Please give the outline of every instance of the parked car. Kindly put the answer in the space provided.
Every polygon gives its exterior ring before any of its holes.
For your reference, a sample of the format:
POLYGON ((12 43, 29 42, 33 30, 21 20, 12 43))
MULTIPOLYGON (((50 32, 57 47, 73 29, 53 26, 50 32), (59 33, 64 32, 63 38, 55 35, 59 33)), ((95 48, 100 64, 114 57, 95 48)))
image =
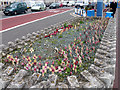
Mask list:
POLYGON ((66 5, 69 7, 74 6, 75 5, 75 1, 68 1, 70 2, 66 5))
POLYGON ((27 5, 27 7, 28 9, 32 7, 36 2, 34 1, 24 0, 24 1, 27 5))
POLYGON ((15 2, 6 7, 5 8, 3 11, 4 14, 7 15, 13 15, 14 14, 15 15, 19 13, 24 13, 22 12, 26 13, 27 9, 27 4, 24 2, 15 2))
POLYGON ((63 4, 62 3, 58 3, 59 5, 59 7, 63 7, 63 4))
POLYGON ((69 2, 68 1, 64 1, 63 3, 62 1, 63 7, 66 6, 66 8, 69 2))
POLYGON ((45 3, 46 7, 49 7, 52 3, 50 1, 49 3, 45 3))
POLYGON ((31 11, 38 11, 43 10, 41 11, 46 10, 46 5, 43 3, 39 3, 37 4, 36 4, 31 7, 31 11))
POLYGON ((83 6, 84 2, 83 4, 83 1, 77 1, 75 5, 76 6, 80 6, 78 7, 83 6))
POLYGON ((57 3, 52 3, 49 7, 50 9, 59 8, 59 4, 57 3))

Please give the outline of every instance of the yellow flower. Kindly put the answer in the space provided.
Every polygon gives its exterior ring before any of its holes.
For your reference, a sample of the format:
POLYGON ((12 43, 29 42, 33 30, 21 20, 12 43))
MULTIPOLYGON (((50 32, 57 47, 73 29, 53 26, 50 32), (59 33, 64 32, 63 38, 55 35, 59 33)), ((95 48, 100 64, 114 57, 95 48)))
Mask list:
POLYGON ((37 57, 34 53, 33 59, 36 59, 37 57))
POLYGON ((75 59, 73 59, 73 63, 75 63, 75 59))
POLYGON ((11 57, 11 55, 7 55, 7 58, 11 57))
POLYGON ((50 66, 53 68, 53 65, 50 66))
POLYGON ((37 62, 35 58, 34 62, 37 62))

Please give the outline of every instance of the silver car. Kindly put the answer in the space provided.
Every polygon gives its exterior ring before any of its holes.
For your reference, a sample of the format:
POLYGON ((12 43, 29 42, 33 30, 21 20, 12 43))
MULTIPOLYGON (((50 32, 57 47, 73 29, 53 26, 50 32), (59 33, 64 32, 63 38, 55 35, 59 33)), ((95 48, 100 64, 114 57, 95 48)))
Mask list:
POLYGON ((41 11, 46 10, 46 5, 43 3, 38 3, 40 4, 36 4, 31 7, 31 11, 40 11, 43 10, 41 11))

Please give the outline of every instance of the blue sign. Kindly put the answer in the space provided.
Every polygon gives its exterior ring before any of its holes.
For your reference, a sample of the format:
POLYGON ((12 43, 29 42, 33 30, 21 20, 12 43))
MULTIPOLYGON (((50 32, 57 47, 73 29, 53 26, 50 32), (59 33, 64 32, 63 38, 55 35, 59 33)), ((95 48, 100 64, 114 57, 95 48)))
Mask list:
POLYGON ((102 17, 103 15, 103 0, 97 0, 97 15, 98 17, 102 17))

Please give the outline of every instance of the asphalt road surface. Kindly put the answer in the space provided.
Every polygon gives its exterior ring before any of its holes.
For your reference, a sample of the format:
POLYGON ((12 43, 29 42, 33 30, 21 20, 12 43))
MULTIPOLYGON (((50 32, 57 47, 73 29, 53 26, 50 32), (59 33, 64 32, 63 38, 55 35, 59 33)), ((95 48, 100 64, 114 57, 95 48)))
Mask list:
POLYGON ((8 45, 6 44, 10 41, 13 41, 14 42, 16 38, 22 38, 20 37, 25 36, 29 33, 30 33, 42 30, 43 29, 52 25, 56 24, 56 23, 64 21, 73 17, 73 16, 70 15, 71 12, 73 12, 73 11, 69 11, 62 14, 59 14, 55 16, 50 17, 42 20, 37 21, 33 23, 28 24, 23 26, 21 26, 17 28, 12 29, 8 31, 2 32, 2 44, 8 45))
MULTIPOLYGON (((12 17, 23 15, 26 15, 22 13, 21 14, 8 16, 4 15, 4 14, 1 10, 0 13, 0 19, 2 19, 12 17)), ((30 10, 29 8, 26 14, 37 13, 35 12, 31 12, 31 8, 30 10)), ((48 6, 46 10, 46 11, 49 10, 50 10, 48 6)), ((64 8, 73 8, 71 7, 61 7, 64 8)), ((41 11, 36 11, 39 12, 43 12, 41 11)))

